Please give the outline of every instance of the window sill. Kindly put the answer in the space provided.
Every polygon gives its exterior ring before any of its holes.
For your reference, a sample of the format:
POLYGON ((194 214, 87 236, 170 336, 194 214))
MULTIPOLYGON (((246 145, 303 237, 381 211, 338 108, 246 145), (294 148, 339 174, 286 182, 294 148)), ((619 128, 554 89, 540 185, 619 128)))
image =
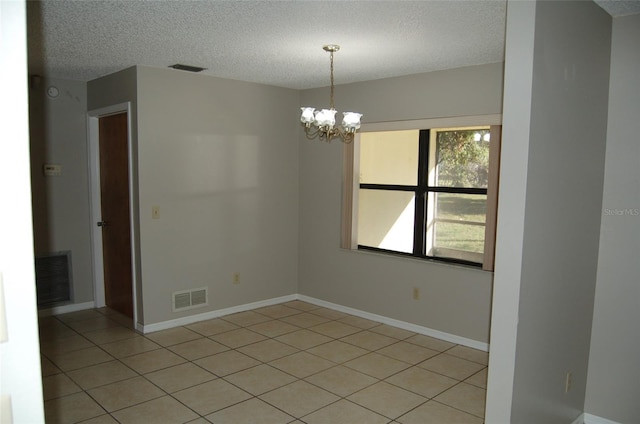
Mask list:
POLYGON ((409 261, 415 263, 425 263, 450 268, 471 270, 483 273, 489 273, 493 274, 493 271, 484 270, 481 265, 471 265, 467 264, 443 261, 441 260, 427 257, 423 258, 408 255, 364 249, 356 249, 340 248, 340 251, 346 252, 352 254, 370 256, 376 257, 380 259, 389 259, 393 261, 399 260, 400 261, 409 261))

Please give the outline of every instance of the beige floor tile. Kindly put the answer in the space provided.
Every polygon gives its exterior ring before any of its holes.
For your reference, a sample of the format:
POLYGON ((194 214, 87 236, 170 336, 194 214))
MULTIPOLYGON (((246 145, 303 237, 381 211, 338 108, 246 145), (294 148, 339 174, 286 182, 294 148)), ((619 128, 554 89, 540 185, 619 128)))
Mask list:
POLYGON ((106 414, 84 421, 82 421, 82 424, 119 424, 111 415, 107 414, 106 414))
POLYGON ((434 401, 430 401, 409 412, 396 420, 403 424, 442 424, 446 423, 465 424, 483 424, 482 419, 434 401))
POLYGON ((426 397, 431 398, 443 392, 458 383, 458 381, 449 377, 416 367, 412 367, 386 379, 386 381, 400 387, 426 397))
POLYGON ((41 372, 43 377, 44 377, 56 374, 63 372, 56 366, 47 358, 41 355, 41 372))
POLYGON ((174 424, 181 424, 194 419, 198 418, 198 415, 170 396, 166 396, 114 412, 113 415, 121 424, 146 424, 151 423, 174 424))
POLYGON ((62 314, 56 316, 54 317, 62 322, 67 323, 77 321, 81 321, 91 319, 101 318, 104 314, 100 313, 97 309, 88 309, 62 314))
POLYGON ((465 380, 463 381, 465 382, 481 388, 486 389, 487 387, 488 368, 486 368, 473 375, 465 380))
POLYGON ((39 338, 41 342, 59 338, 71 337, 79 334, 63 323, 59 321, 53 317, 47 317, 49 318, 39 320, 39 338))
POLYGON ((400 340, 403 340, 416 335, 416 333, 396 327, 391 326, 389 325, 384 324, 371 328, 370 331, 400 340))
POLYGON ((277 337, 276 340, 280 341, 284 343, 303 350, 308 349, 333 340, 328 337, 315 332, 303 329, 277 337))
POLYGON ((87 393, 109 412, 115 411, 163 396, 165 393, 157 387, 142 377, 136 377, 131 379, 118 382, 86 391, 87 393))
POLYGON ((317 356, 304 352, 299 352, 292 355, 281 358, 270 362, 269 364, 287 373, 295 376, 299 378, 304 378, 334 366, 336 365, 332 362, 317 356))
POLYGON ((85 390, 120 381, 136 377, 138 374, 120 362, 115 360, 68 372, 68 376, 72 379, 85 390))
POLYGON ((224 316, 223 319, 239 326, 245 327, 267 321, 271 320, 271 318, 261 314, 251 311, 247 311, 224 316))
POLYGON ((75 423, 92 418, 100 416, 105 414, 105 410, 89 396, 85 392, 81 392, 67 396, 50 400, 44 402, 45 420, 47 424, 62 424, 75 423))
POLYGON ((211 422, 202 417, 197 418, 197 419, 190 421, 187 423, 185 424, 211 424, 211 422))
POLYGON ((254 310, 256 312, 274 319, 285 318, 283 317, 299 314, 300 310, 293 308, 287 306, 282 304, 273 305, 265 307, 254 310))
POLYGON ((305 380, 339 396, 345 397, 376 383, 378 379, 372 377, 342 366, 338 366, 326 370, 306 378, 305 380))
POLYGON ((121 325, 112 320, 108 317, 101 314, 100 313, 97 317, 89 319, 76 321, 66 322, 67 325, 74 330, 80 333, 82 333, 120 326, 121 325))
POLYGON ((434 398, 434 400, 452 407, 469 413, 479 417, 484 417, 485 409, 486 390, 464 383, 460 383, 434 398))
POLYGON ((231 331, 211 336, 209 337, 215 341, 231 348, 236 348, 261 341, 267 338, 261 334, 252 331, 245 328, 239 328, 231 331))
POLYGON ((85 337, 94 343, 100 345, 117 341, 136 337, 140 335, 133 330, 120 326, 115 327, 111 327, 99 330, 91 331, 83 334, 85 337))
POLYGON ((79 386, 72 381, 69 377, 64 374, 56 374, 42 378, 43 390, 43 397, 44 401, 76 393, 83 391, 79 386))
POLYGON ((303 311, 308 311, 312 310, 317 309, 320 307, 318 306, 313 304, 298 300, 283 303, 283 305, 297 309, 303 311))
POLYGON ((298 327, 306 328, 325 323, 330 320, 327 318, 309 313, 303 313, 287 317, 281 319, 281 321, 294 325, 298 327))
POLYGON ((317 346, 308 350, 308 352, 324 358, 336 363, 343 363, 350 360, 368 353, 368 351, 362 348, 337 340, 317 346))
POLYGON ((61 354, 94 346, 94 344, 84 337, 78 334, 74 334, 69 337, 61 338, 57 338, 41 342, 40 348, 42 353, 49 355, 61 354))
POLYGON ((248 356, 234 350, 229 351, 196 360, 193 362, 220 377, 224 376, 255 366, 260 365, 260 362, 248 356))
POLYGON ((308 328, 312 331, 314 331, 332 338, 339 338, 347 336, 362 331, 360 328, 348 325, 341 322, 335 321, 332 321, 308 328))
POLYGON ((409 367, 410 365, 404 362, 378 354, 374 352, 344 363, 344 365, 355 370, 379 379, 384 379, 409 367))
POLYGON ((341 341, 360 347, 369 351, 376 350, 397 342, 399 340, 386 336, 368 331, 363 331, 343 338, 342 337, 341 341))
POLYGON ((183 327, 178 327, 147 334, 146 337, 158 344, 166 347, 201 338, 202 335, 183 327))
POLYGON ((414 365, 438 354, 439 352, 409 343, 401 341, 378 350, 377 353, 379 353, 414 365))
POLYGON ((186 362, 185 359, 166 349, 157 349, 155 350, 123 358, 121 358, 121 361, 140 374, 144 374, 186 362))
POLYGON ((456 344, 428 336, 417 334, 404 340, 405 341, 411 343, 434 350, 441 352, 445 351, 455 346, 456 344))
POLYGON ((300 380, 280 388, 269 392, 259 397, 264 401, 276 407, 297 418, 304 416, 338 400, 338 397, 324 390, 300 380))
POLYGON ((136 335, 133 337, 101 345, 101 348, 116 358, 121 358, 161 348, 161 346, 148 339, 140 335, 136 335))
POLYGON ((98 347, 89 347, 91 348, 82 349, 62 354, 57 354, 49 356, 50 360, 63 371, 69 371, 108 361, 115 359, 98 347))
POLYGON ((172 393, 181 390, 218 378, 211 373, 189 362, 149 373, 145 375, 147 379, 168 393, 172 393))
POLYGON ((321 307, 310 311, 310 313, 321 316, 327 318, 331 320, 338 320, 348 316, 348 314, 328 308, 321 307))
POLYGON ((384 424, 388 423, 389 419, 353 403, 345 400, 340 400, 313 413, 304 417, 305 422, 309 424, 384 424))
POLYGON ((229 348, 215 341, 205 338, 198 339, 171 346, 168 349, 190 361, 213 355, 219 353, 229 350, 229 348))
POLYGON ((486 352, 468 347, 459 345, 457 345, 446 352, 447 354, 485 365, 488 365, 488 358, 489 354, 486 352))
POLYGON ((209 336, 233 330, 240 327, 228 321, 221 319, 213 319, 190 324, 185 327, 189 329, 205 336, 209 336))
POLYGON ((269 362, 279 358, 293 354, 299 351, 298 349, 273 339, 269 339, 239 348, 237 350, 262 362, 269 362))
POLYGON ((253 325, 248 328, 253 331, 261 334, 265 336, 273 338, 284 334, 299 330, 299 327, 279 320, 273 320, 253 325))
POLYGON ((185 405, 201 415, 206 415, 230 406, 239 403, 252 397, 251 395, 244 391, 221 379, 218 379, 174 393, 173 396, 185 405))
POLYGON ((377 326, 381 324, 378 322, 359 317, 350 315, 339 320, 339 321, 346 324, 363 329, 368 329, 377 326))
POLYGON ((296 378, 268 365, 263 364, 258 366, 247 369, 225 377, 226 380, 246 391, 256 396, 291 383, 296 380, 296 378))
POLYGON ((205 417, 210 421, 217 424, 283 424, 290 423, 293 419, 293 417, 256 398, 254 398, 219 411, 205 417))
POLYGON ((383 381, 382 381, 353 394, 347 398, 348 400, 392 419, 396 418, 428 400, 427 399, 383 381))
POLYGON ((484 365, 462 359, 445 353, 442 353, 418 364, 418 366, 450 377, 459 380, 463 380, 476 373, 485 367, 484 365))

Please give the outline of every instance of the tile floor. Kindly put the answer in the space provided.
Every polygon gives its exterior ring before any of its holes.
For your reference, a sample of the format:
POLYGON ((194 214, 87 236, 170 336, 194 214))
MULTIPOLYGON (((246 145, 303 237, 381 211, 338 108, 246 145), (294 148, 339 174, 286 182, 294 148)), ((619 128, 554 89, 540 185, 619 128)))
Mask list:
POLYGON ((169 423, 274 424, 294 423, 365 424, 388 423, 412 424, 483 423, 488 357, 487 353, 299 301, 294 301, 144 335, 134 332, 119 315, 107 309, 90 310, 39 319, 46 423, 55 423, 169 423))

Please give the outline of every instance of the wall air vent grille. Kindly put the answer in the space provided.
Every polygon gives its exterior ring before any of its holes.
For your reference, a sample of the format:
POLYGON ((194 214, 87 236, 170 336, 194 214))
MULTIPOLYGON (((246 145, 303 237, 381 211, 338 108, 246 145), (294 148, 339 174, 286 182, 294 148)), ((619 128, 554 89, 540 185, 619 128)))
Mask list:
POLYGON ((208 304, 208 289, 205 287, 177 292, 172 293, 172 308, 174 312, 195 308, 204 306, 208 304))
POLYGON ((62 251, 36 256, 35 264, 37 302, 38 308, 43 309, 63 304, 67 304, 73 302, 72 280, 71 251, 62 251))

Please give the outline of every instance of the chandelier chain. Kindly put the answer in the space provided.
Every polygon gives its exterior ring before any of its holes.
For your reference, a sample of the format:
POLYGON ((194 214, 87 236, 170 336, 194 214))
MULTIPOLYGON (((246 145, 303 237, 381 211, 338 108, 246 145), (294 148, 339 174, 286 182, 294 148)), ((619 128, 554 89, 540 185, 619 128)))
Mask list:
POLYGON ((331 109, 335 109, 334 104, 334 53, 332 50, 330 53, 330 105, 331 109))

